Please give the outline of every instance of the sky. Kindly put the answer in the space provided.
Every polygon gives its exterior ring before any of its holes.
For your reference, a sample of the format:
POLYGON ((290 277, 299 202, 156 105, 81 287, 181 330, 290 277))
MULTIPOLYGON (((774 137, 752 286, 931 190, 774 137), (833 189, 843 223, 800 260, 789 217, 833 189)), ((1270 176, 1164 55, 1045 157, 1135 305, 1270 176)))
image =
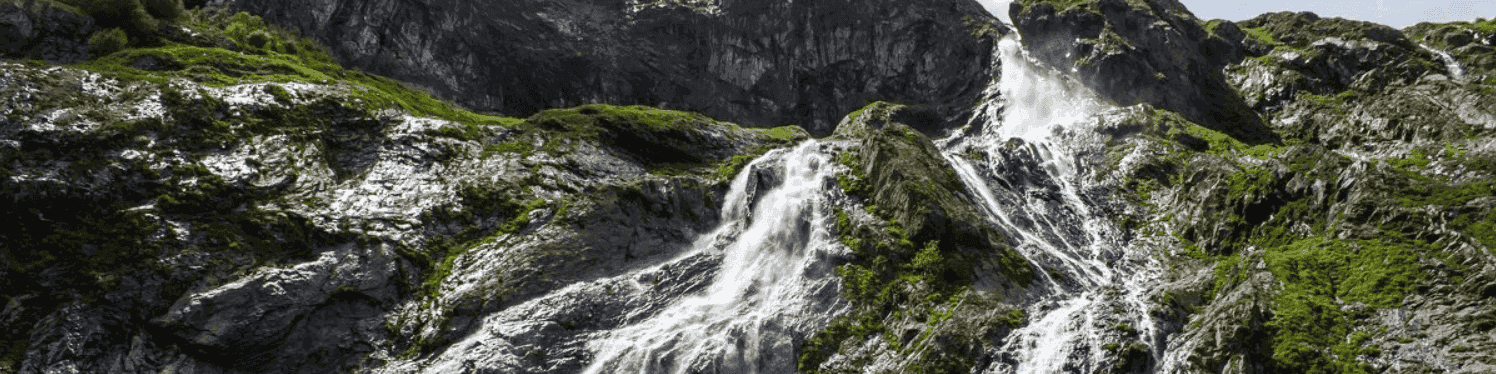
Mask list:
MULTIPOLYGON (((1322 17, 1337 17, 1374 22, 1400 28, 1426 21, 1437 22, 1446 22, 1458 20, 1472 20, 1478 17, 1496 18, 1496 0, 1429 0, 1425 1, 1409 0, 1179 0, 1200 19, 1224 19, 1238 21, 1249 19, 1263 13, 1278 11, 1311 11, 1322 17)), ((978 0, 991 11, 1004 20, 1008 1, 1002 0, 978 0)))

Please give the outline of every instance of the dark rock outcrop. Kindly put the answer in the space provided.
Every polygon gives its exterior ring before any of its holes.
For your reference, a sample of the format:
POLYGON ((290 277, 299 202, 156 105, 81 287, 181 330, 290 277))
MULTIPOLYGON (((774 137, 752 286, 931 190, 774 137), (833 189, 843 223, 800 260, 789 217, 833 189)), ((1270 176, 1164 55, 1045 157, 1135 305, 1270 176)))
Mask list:
POLYGON ((840 117, 874 99, 930 105, 948 117, 962 117, 961 108, 970 105, 988 81, 994 39, 1003 28, 973 0, 948 0, 915 3, 900 1, 804 1, 800 2, 708 1, 532 0, 493 3, 444 0, 397 0, 371 1, 322 0, 291 3, 261 0, 234 0, 225 5, 265 16, 269 21, 322 40, 345 63, 418 85, 471 108, 524 116, 542 109, 596 102, 651 105, 690 110, 751 126, 798 124, 817 135, 829 134, 840 117))
POLYGON ((85 41, 94 30, 93 19, 85 15, 78 14, 76 10, 62 8, 51 2, 32 0, 25 0, 16 2, 0 2, 0 58, 40 59, 58 63, 69 63, 82 61, 88 58, 88 51, 85 41))

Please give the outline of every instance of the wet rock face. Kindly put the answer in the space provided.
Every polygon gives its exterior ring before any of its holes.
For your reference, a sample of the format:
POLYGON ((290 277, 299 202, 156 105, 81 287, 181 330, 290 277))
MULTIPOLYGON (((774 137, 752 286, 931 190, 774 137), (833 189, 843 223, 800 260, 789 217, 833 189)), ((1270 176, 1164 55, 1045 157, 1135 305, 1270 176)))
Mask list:
POLYGON ((818 135, 829 134, 840 117, 874 99, 935 106, 947 118, 963 115, 956 109, 972 102, 990 76, 988 71, 995 30, 1003 29, 973 0, 941 0, 933 2, 871 1, 762 2, 752 1, 715 1, 695 3, 585 0, 531 0, 499 3, 444 0, 395 0, 369 1, 325 0, 293 3, 262 0, 234 0, 227 5, 265 16, 270 22, 319 38, 345 63, 418 85, 472 108, 516 115, 591 102, 652 105, 689 110, 752 126, 800 125, 818 135))
POLYGON ((1010 10, 1015 26, 1036 58, 1063 71, 1071 70, 1083 82, 1103 97, 1124 105, 1145 103, 1180 113, 1191 120, 1255 142, 1274 142, 1278 140, 1242 102, 1241 98, 1226 82, 1220 71, 1227 63, 1237 61, 1246 55, 1239 38, 1240 30, 1226 21, 1213 32, 1208 30, 1177 1, 1163 0, 1135 1, 1111 0, 1066 4, 1040 0, 1012 2, 1010 10))

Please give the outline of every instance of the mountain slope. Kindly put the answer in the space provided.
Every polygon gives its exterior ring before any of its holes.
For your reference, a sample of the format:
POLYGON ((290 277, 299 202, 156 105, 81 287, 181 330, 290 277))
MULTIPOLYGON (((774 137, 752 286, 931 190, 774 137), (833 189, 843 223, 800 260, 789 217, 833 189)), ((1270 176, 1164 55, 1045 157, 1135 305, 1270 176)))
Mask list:
POLYGON ((1496 347, 1496 188, 1496 21, 1425 24, 1403 29, 1301 13, 1272 13, 1241 22, 1199 20, 1172 0, 1017 1, 1010 30, 970 2, 624 2, 548 0, 489 6, 407 0, 281 4, 242 0, 227 5, 263 12, 267 18, 215 8, 192 10, 152 28, 130 28, 120 49, 86 40, 111 28, 54 1, 0 1, 0 35, 19 35, 0 54, 0 213, 12 218, 0 232, 0 372, 860 372, 1029 373, 1490 372, 1496 347), (436 97, 524 117, 480 114, 436 97), (706 114, 620 104, 660 104, 706 114))

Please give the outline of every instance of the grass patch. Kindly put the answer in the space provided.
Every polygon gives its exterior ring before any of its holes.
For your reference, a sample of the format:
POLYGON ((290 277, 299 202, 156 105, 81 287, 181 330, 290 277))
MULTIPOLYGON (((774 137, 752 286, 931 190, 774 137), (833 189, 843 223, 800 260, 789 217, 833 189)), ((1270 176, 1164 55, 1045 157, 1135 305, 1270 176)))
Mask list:
POLYGON ((1355 356, 1367 353, 1371 349, 1363 346, 1365 338, 1353 339, 1351 335, 1357 319, 1364 318, 1342 308, 1346 303, 1363 302, 1373 307, 1384 308, 1399 306, 1403 297, 1412 292, 1416 281, 1423 275, 1419 269, 1417 252, 1434 250, 1422 242, 1401 240, 1394 241, 1364 240, 1350 241, 1316 237, 1296 241, 1289 245, 1268 249, 1266 259, 1269 269, 1285 286, 1273 299, 1274 318, 1266 324, 1273 332, 1273 364, 1280 370, 1295 372, 1337 372, 1354 373, 1373 372, 1369 366, 1356 360, 1355 356))
POLYGON ((342 67, 331 56, 327 49, 313 40, 271 25, 259 17, 242 12, 230 13, 219 8, 186 11, 180 24, 198 33, 191 36, 177 36, 150 47, 128 48, 75 66, 125 81, 148 81, 164 85, 172 79, 185 79, 212 87, 221 87, 264 82, 287 83, 338 84, 344 86, 357 104, 369 110, 390 108, 402 110, 417 116, 433 117, 461 123, 471 128, 470 133, 477 131, 477 126, 517 126, 519 119, 475 113, 433 96, 427 91, 384 77, 342 67))
POLYGON ((1300 92, 1300 96, 1306 101, 1320 107, 1329 109, 1333 111, 1338 115, 1342 116, 1346 115, 1348 106, 1354 105, 1355 102, 1360 99, 1360 95, 1355 91, 1351 90, 1347 90, 1339 93, 1334 96, 1327 96, 1304 92, 1300 92))
POLYGON ((1261 27, 1255 27, 1249 28, 1242 29, 1251 37, 1263 42, 1270 44, 1279 44, 1275 37, 1267 30, 1261 27))
POLYGON ((1174 113, 1155 108, 1154 116, 1158 122, 1169 124, 1167 136, 1188 146, 1192 143, 1203 143, 1205 152, 1223 156, 1246 156, 1264 160, 1274 157, 1286 151, 1288 147, 1283 145, 1269 144, 1251 145, 1236 139, 1225 133, 1209 129, 1186 120, 1174 113))
POLYGON ((810 136, 805 131, 798 126, 794 125, 788 125, 762 130, 762 133, 779 140, 790 141, 807 138, 810 136))
POLYGON ((1411 170, 1417 170, 1426 168, 1430 162, 1426 153, 1418 149, 1412 149, 1406 157, 1399 159, 1395 159, 1387 160, 1388 164, 1398 168, 1401 168, 1411 170))

